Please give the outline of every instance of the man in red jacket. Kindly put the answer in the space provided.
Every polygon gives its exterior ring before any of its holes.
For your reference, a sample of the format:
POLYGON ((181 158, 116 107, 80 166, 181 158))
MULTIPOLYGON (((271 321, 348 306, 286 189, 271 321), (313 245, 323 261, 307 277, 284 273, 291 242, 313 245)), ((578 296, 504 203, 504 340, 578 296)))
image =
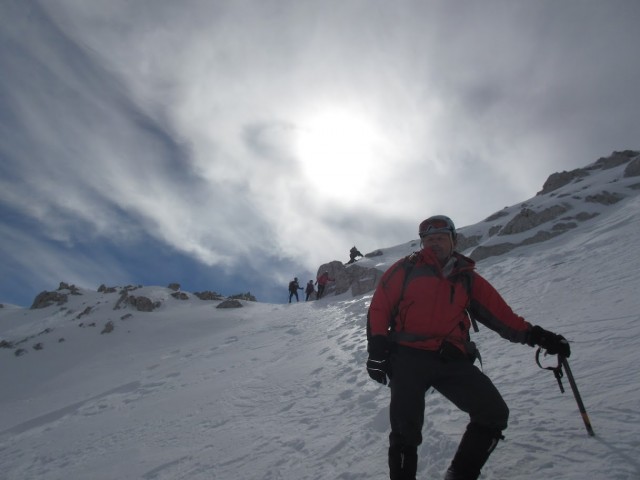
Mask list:
POLYGON ((315 283, 318 285, 317 298, 318 300, 323 296, 326 286, 330 281, 334 281, 334 279, 330 278, 329 273, 328 271, 324 271, 321 275, 317 277, 317 279, 315 283))
POLYGON ((552 353, 570 357, 570 346, 563 337, 532 325, 513 312, 493 286, 475 271, 475 262, 455 251, 456 243, 456 229, 450 218, 438 214, 423 221, 419 227, 422 250, 397 262, 385 272, 375 292, 370 306, 367 325, 368 351, 367 369, 371 378, 385 385, 392 377, 390 411, 391 432, 388 457, 391 480, 415 480, 417 467, 417 446, 421 444, 426 392, 431 386, 469 415, 470 420, 444 480, 476 480, 507 425, 509 410, 500 394, 489 378, 474 365, 474 345, 469 340, 470 316, 512 342, 540 346, 552 353))

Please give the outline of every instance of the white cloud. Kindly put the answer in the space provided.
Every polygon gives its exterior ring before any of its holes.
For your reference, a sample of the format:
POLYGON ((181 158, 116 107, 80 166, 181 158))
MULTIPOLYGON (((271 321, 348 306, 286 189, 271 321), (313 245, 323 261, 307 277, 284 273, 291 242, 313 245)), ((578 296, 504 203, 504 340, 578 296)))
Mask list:
POLYGON ((7 128, 2 141, 6 168, 16 181, 4 181, 0 200, 45 224, 52 238, 72 242, 102 235, 125 242, 143 232, 208 264, 221 263, 231 268, 242 256, 282 257, 314 270, 319 263, 344 256, 354 242, 360 247, 404 242, 422 218, 433 213, 448 213, 460 225, 473 223, 503 207, 533 195, 551 172, 582 166, 615 149, 636 148, 640 100, 636 92, 640 71, 636 58, 638 6, 634 1, 585 5, 581 2, 518 4, 463 2, 288 2, 276 1, 210 2, 206 1, 100 2, 52 0, 41 7, 5 6, 3 65, 2 89, 8 93, 7 128), (371 220, 365 225, 359 220, 364 211, 371 220))

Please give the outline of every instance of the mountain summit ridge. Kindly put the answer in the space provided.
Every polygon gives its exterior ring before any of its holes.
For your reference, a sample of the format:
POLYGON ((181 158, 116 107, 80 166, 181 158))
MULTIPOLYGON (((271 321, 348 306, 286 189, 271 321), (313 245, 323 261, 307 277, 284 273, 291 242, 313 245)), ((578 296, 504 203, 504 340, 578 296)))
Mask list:
MULTIPOLYGON (((620 202, 640 194, 640 151, 626 150, 613 153, 579 169, 551 174, 539 192, 532 198, 503 209, 475 224, 458 228, 458 243, 457 250, 478 262, 490 257, 504 255, 515 250, 547 241, 577 228, 583 223, 591 221, 620 202)), ((393 262, 381 260, 389 252, 394 252, 395 260, 419 248, 418 240, 414 240, 394 247, 379 249, 366 254, 364 259, 347 266, 336 260, 319 266, 318 273, 327 270, 336 281, 327 288, 327 294, 341 294, 351 289, 353 295, 357 296, 372 290, 383 272, 393 262)), ((429 212, 433 214, 447 212, 429 212)))

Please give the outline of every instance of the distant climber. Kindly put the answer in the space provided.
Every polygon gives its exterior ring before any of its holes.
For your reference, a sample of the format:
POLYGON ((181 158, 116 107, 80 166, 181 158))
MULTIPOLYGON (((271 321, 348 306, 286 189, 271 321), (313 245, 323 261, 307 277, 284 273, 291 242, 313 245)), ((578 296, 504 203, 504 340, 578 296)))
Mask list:
POLYGON ((299 286, 298 279, 296 276, 289 284, 289 303, 291 303, 292 298, 295 294, 296 301, 299 301, 298 292, 296 291, 300 290, 303 290, 303 288, 299 286))
POLYGON ((364 257, 364 255, 355 247, 357 246, 353 246, 350 250, 350 259, 347 263, 347 264, 351 264, 355 262, 356 261, 356 257, 364 257))
POLYGON ((325 288, 328 282, 333 281, 335 280, 329 277, 329 271, 325 271, 321 274, 323 275, 318 276, 316 282, 314 282, 318 285, 317 298, 318 299, 319 299, 323 296, 325 288))
POLYGON ((306 291, 305 289, 306 296, 305 301, 308 301, 311 295, 315 293, 315 289, 313 280, 309 280, 309 281, 306 286, 306 291))

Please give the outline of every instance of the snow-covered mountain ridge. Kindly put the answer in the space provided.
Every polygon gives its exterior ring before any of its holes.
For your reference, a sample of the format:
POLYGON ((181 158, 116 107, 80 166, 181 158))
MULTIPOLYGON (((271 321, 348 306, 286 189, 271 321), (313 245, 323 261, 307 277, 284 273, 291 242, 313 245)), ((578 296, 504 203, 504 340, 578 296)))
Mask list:
POLYGON ((477 260, 505 253, 519 247, 541 242, 562 234, 599 215, 609 207, 629 197, 640 194, 640 152, 634 151, 616 152, 585 167, 569 172, 552 174, 535 197, 497 212, 478 224, 460 229, 460 250, 468 252, 471 257, 477 260))
MULTIPOLYGON (((535 197, 496 212, 484 220, 473 225, 458 228, 458 250, 477 261, 492 257, 506 254, 514 250, 546 241, 569 232, 585 222, 597 221, 597 217, 623 200, 640 195, 640 152, 627 150, 613 153, 579 169, 552 174, 535 197)), ((364 259, 354 264, 345 266, 339 261, 333 261, 320 266, 317 272, 328 271, 335 282, 329 285, 328 294, 341 294, 349 290, 355 296, 372 291, 386 268, 394 261, 418 249, 418 240, 411 240, 405 244, 388 248, 382 248, 366 254, 364 259)), ((428 212, 444 214, 448 212, 428 212)))

